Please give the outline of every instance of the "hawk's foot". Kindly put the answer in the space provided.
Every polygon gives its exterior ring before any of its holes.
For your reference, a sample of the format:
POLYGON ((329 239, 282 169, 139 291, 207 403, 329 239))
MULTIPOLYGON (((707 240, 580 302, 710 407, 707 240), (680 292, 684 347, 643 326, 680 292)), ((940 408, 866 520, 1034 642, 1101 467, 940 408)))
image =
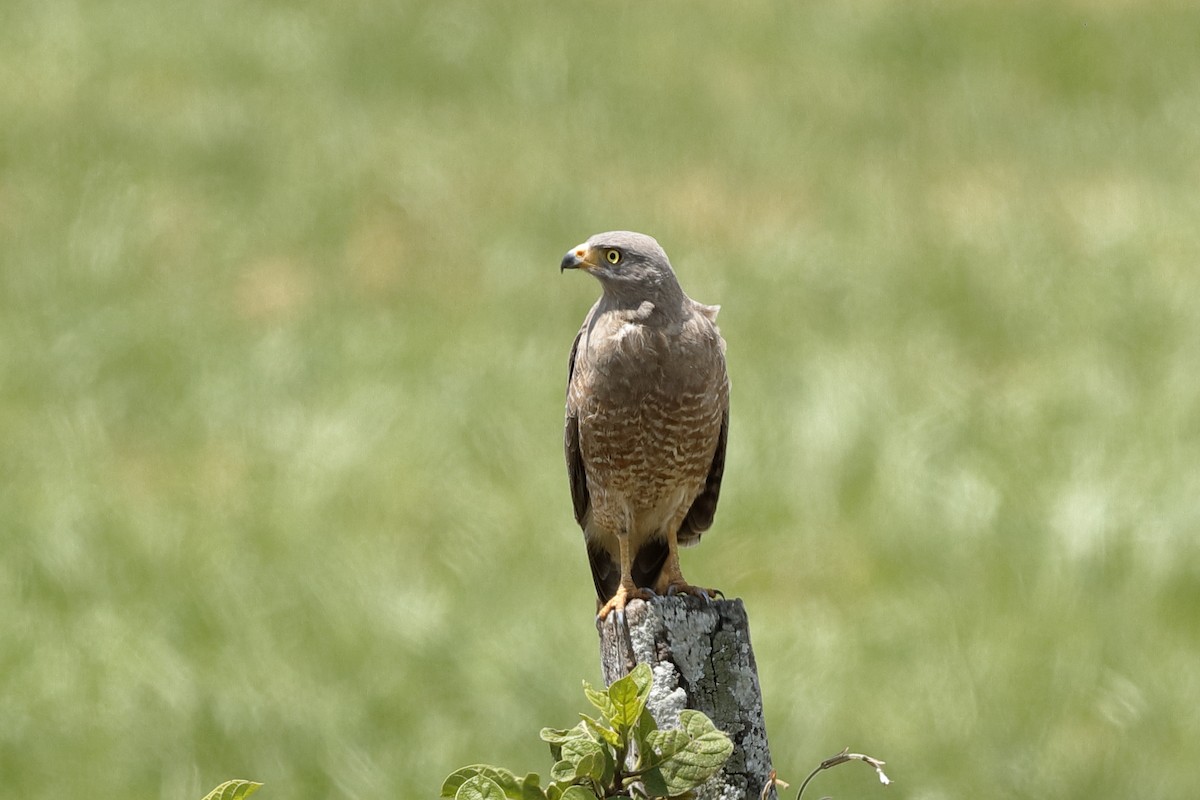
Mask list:
POLYGON ((650 589, 635 587, 629 590, 622 584, 614 595, 598 610, 597 619, 605 621, 610 613, 616 613, 618 623, 624 623, 624 609, 628 601, 635 599, 649 600, 657 595, 650 589))
POLYGON ((679 594, 685 594, 702 598, 707 601, 711 601, 717 597, 724 598, 724 594, 718 589, 695 586, 682 581, 668 583, 665 592, 666 596, 673 596, 679 594))

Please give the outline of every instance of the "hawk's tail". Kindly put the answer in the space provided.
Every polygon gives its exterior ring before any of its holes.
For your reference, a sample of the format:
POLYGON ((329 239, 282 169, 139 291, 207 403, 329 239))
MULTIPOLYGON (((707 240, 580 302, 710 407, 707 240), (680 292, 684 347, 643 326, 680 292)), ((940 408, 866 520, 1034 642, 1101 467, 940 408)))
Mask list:
MULTIPOLYGON (((651 539, 635 554, 632 567, 632 577, 636 586, 653 590, 668 556, 669 551, 667 543, 664 539, 651 539)), ((589 545, 587 549, 589 562, 597 594, 598 602, 602 605, 615 595, 621 578, 619 565, 605 549, 589 545)))

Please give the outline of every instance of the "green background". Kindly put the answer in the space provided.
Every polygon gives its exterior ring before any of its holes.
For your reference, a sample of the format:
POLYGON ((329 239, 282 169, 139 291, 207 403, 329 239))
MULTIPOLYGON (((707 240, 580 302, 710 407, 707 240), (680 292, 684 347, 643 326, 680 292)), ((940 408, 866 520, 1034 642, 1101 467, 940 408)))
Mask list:
POLYGON ((262 799, 434 797, 445 773, 477 760, 548 773, 540 726, 570 726, 585 705, 578 682, 599 677, 592 590, 561 460, 561 418, 568 346, 599 286, 584 274, 557 274, 562 253, 595 231, 628 227, 658 236, 692 297, 721 305, 734 392, 728 469, 715 528, 683 561, 688 578, 743 599, 750 615, 776 768, 793 783, 844 745, 888 761, 889 789, 861 764, 826 772, 811 791, 845 798, 1200 797, 1200 10, 1192 3, 1012 2, 317 3, 7 0, 0 12, 0 776, 6 797, 196 798, 227 777, 263 780, 262 799))

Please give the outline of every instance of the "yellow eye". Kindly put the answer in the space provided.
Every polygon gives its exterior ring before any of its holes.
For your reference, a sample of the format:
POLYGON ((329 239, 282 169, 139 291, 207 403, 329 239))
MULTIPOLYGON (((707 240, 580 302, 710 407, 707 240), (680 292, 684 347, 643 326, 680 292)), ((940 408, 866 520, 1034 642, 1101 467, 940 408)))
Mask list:
POLYGON ((621 255, 619 251, 615 249, 609 249, 606 253, 606 257, 609 263, 616 265, 621 259, 621 255))

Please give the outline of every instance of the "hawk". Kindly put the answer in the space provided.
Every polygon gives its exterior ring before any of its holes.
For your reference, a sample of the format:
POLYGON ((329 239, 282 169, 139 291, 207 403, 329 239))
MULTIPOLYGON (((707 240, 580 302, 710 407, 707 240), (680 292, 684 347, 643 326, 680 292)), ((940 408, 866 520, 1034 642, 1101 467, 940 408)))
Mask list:
POLYGON ((582 528, 598 599, 598 616, 602 619, 615 610, 621 618, 627 600, 680 592, 709 597, 717 592, 687 584, 681 572, 677 547, 695 544, 712 524, 723 476, 729 416, 725 344, 715 323, 719 308, 692 301, 682 290, 663 249, 653 237, 638 233, 620 231, 597 234, 565 254, 560 269, 582 269, 599 280, 603 293, 587 315, 570 351, 564 444, 575 518, 582 528))

